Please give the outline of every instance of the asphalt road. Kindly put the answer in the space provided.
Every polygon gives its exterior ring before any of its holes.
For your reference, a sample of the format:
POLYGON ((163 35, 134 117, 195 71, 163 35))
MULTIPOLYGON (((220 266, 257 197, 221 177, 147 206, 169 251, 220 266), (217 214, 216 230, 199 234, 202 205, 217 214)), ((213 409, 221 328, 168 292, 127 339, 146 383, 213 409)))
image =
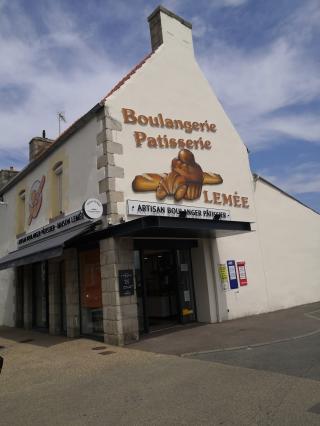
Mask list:
POLYGON ((294 340, 255 347, 249 347, 245 349, 225 351, 220 351, 204 354, 195 355, 191 358, 200 360, 220 363, 257 370, 261 370, 320 381, 320 333, 312 336, 294 340))

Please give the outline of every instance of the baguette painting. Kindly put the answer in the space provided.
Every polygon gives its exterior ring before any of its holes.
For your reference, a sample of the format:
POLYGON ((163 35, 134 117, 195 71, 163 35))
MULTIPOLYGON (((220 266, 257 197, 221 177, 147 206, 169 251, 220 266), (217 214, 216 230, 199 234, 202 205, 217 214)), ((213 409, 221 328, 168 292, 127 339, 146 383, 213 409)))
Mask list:
POLYGON ((219 174, 214 173, 204 172, 199 164, 195 162, 194 154, 186 148, 179 151, 177 157, 172 160, 171 167, 171 172, 159 174, 153 173, 144 173, 135 177, 132 183, 132 187, 135 192, 142 192, 155 191, 157 200, 162 200, 169 196, 173 196, 176 201, 185 200, 197 200, 201 195, 203 185, 213 185, 220 184, 224 181, 219 174))

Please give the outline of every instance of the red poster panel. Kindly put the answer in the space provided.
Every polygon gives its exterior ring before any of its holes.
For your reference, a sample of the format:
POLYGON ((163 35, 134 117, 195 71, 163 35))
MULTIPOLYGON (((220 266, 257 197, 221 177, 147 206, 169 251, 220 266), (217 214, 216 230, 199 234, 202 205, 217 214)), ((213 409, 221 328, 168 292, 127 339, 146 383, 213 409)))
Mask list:
POLYGON ((239 277, 240 286, 245 286, 248 284, 246 272, 245 263, 244 261, 241 261, 237 262, 238 275, 239 277))

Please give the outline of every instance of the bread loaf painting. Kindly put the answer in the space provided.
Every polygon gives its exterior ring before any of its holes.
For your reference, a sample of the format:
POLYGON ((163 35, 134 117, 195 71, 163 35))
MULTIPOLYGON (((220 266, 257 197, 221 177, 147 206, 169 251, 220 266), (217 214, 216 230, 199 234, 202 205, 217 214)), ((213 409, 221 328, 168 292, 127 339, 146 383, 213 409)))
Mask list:
POLYGON ((179 151, 177 158, 172 159, 171 172, 162 174, 152 173, 146 173, 135 176, 131 186, 135 192, 140 192, 155 191, 157 199, 162 200, 169 196, 173 196, 176 201, 184 200, 193 200, 198 199, 201 195, 203 185, 212 185, 221 184, 223 181, 222 177, 218 174, 203 171, 201 167, 195 160, 193 153, 187 149, 183 149, 179 151))

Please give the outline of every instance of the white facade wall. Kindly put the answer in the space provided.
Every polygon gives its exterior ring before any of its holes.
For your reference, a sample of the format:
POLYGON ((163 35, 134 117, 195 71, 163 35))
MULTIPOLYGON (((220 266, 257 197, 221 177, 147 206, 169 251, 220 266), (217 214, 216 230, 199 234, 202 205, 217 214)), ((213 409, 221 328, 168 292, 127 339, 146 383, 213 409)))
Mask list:
POLYGON ((266 279, 269 304, 269 310, 275 310, 320 301, 320 215, 291 198, 259 178, 256 183, 255 197, 258 222, 258 232, 262 253, 266 279))
MULTIPOLYGON (((148 148, 146 142, 137 148, 133 135, 134 131, 142 131, 151 136, 166 134, 168 138, 196 139, 201 136, 212 141, 212 150, 192 150, 196 160, 204 170, 222 174, 223 184, 202 187, 210 193, 214 191, 229 194, 237 194, 248 197, 250 208, 244 208, 216 205, 205 202, 203 193, 198 200, 181 200, 178 205, 185 206, 229 209, 232 221, 256 222, 253 180, 249 165, 247 149, 227 116, 200 69, 195 59, 192 45, 191 30, 166 15, 161 15, 164 19, 163 25, 164 42, 138 71, 118 90, 106 100, 106 106, 110 115, 122 124, 122 131, 114 133, 115 140, 123 145, 123 155, 117 158, 117 165, 123 167, 125 175, 124 179, 116 179, 117 190, 125 192, 124 202, 120 204, 120 213, 127 221, 137 217, 127 215, 126 200, 157 202, 155 194, 148 192, 135 193, 132 189, 132 181, 135 176, 144 173, 157 173, 170 171, 171 160, 178 154, 180 148, 172 149, 148 148), (135 111, 136 115, 155 116, 160 112, 166 118, 215 123, 217 127, 216 133, 205 133, 195 132, 188 134, 181 130, 144 126, 124 123, 122 108, 128 108, 135 111)), ((250 234, 200 241, 198 250, 193 250, 193 257, 198 318, 204 322, 214 322, 268 311, 266 286, 259 243, 256 231, 250 234), (230 259, 246 261, 249 285, 232 291, 223 291, 218 273, 218 263, 224 263, 230 259), (217 296, 219 300, 219 313, 216 307, 217 296)), ((167 204, 177 204, 171 197, 167 197, 163 202, 167 204)))
MULTIPOLYGON (((117 158, 117 165, 124 168, 125 178, 116 180, 117 190, 125 192, 124 202, 118 204, 120 213, 127 221, 137 217, 127 215, 126 200, 157 201, 153 193, 135 193, 132 189, 132 180, 136 174, 168 172, 171 159, 178 154, 179 149, 148 148, 145 141, 137 148, 133 135, 134 131, 144 131, 149 137, 166 134, 168 138, 194 138, 205 135, 194 132, 189 135, 180 130, 154 128, 137 124, 125 124, 121 108, 129 108, 135 111, 136 115, 155 116, 159 113, 168 118, 195 121, 207 120, 217 125, 217 133, 206 135, 214 143, 211 151, 192 151, 203 169, 221 174, 223 184, 202 189, 230 194, 238 193, 249 198, 249 209, 230 207, 231 220, 251 222, 253 231, 249 233, 214 239, 200 243, 200 248, 192 254, 195 266, 197 303, 202 306, 202 310, 198 309, 199 320, 212 322, 252 315, 319 300, 320 295, 318 259, 316 253, 320 250, 319 237, 320 216, 276 190, 260 189, 261 183, 255 185, 250 169, 246 148, 203 75, 194 57, 190 30, 165 14, 161 14, 164 42, 138 71, 129 78, 124 85, 106 100, 106 106, 110 115, 122 124, 122 131, 113 133, 115 140, 123 145, 123 155, 117 158), (235 290, 224 291, 220 283, 218 265, 228 260, 245 261, 248 284, 235 290), (199 256, 202 249, 205 260, 205 266, 199 256), (220 308, 216 310, 216 297, 220 308)), ((222 206, 204 203, 204 196, 194 201, 182 200, 179 205, 218 208, 222 206)), ((163 201, 167 204, 175 202, 169 197, 163 201)))
MULTIPOLYGON (((14 273, 12 269, 8 269, 6 270, 0 271, 0 325, 10 326, 14 326, 15 322, 15 305, 14 273)), ((13 223, 9 221, 10 213, 9 206, 5 203, 0 203, 0 251, 0 258, 8 253, 9 242, 12 238, 13 232, 13 223)))
MULTIPOLYGON (((124 168, 125 179, 117 179, 117 190, 125 193, 125 199, 156 202, 155 194, 146 193, 135 193, 132 189, 132 181, 135 176, 144 173, 161 173, 170 171, 171 160, 178 155, 179 149, 148 148, 145 143, 141 147, 137 148, 134 139, 134 131, 142 131, 151 136, 155 137, 159 134, 172 138, 197 139, 201 136, 205 139, 209 139, 212 143, 212 150, 192 150, 196 160, 201 166, 203 170, 220 174, 224 181, 221 185, 203 187, 210 193, 216 191, 232 194, 236 191, 239 195, 248 197, 250 207, 246 209, 240 208, 231 208, 231 219, 238 221, 248 221, 255 222, 255 215, 253 205, 253 192, 251 172, 249 166, 247 150, 211 89, 194 58, 193 53, 184 47, 177 49, 175 43, 167 45, 162 45, 132 77, 116 92, 107 99, 106 106, 110 115, 122 124, 122 131, 115 133, 114 140, 123 145, 123 155, 117 157, 117 165, 124 168), (217 125, 217 133, 208 133, 194 132, 190 134, 180 130, 128 124, 123 123, 122 108, 134 109, 137 114, 149 116, 156 116, 160 113, 167 118, 202 122, 206 120, 217 125)), ((205 203, 203 194, 200 199, 195 201, 181 200, 181 206, 206 207, 206 208, 221 207, 205 203)), ((134 217, 127 217, 125 201, 119 208, 119 213, 129 220, 134 217)), ((163 202, 175 204, 173 200, 169 197, 163 202)))
MULTIPOLYGON (((26 191, 25 232, 27 233, 46 225, 48 225, 50 217, 51 188, 49 174, 52 173, 52 168, 57 161, 63 161, 64 187, 63 207, 65 215, 80 210, 84 201, 89 198, 99 198, 103 204, 106 200, 104 194, 99 194, 99 187, 98 183, 104 176, 104 172, 97 169, 97 158, 101 153, 96 141, 96 136, 101 130, 101 122, 94 117, 82 128, 69 138, 67 142, 57 149, 33 170, 20 182, 3 195, 5 204, 0 205, 0 221, 1 225, 0 240, 0 253, 1 257, 17 249, 16 238, 16 212, 17 194, 23 187, 26 191), (32 221, 29 227, 27 222, 29 217, 28 200, 30 188, 35 180, 40 179, 44 174, 46 181, 42 192, 43 196, 42 205, 37 218, 32 221)), ((14 269, 0 270, 0 325, 14 325, 14 269)))
MULTIPOLYGON (((115 192, 119 198, 115 203, 120 217, 127 221, 138 218, 127 213, 127 200, 158 202, 155 192, 137 192, 132 189, 132 183, 135 176, 147 173, 169 173, 172 159, 178 155, 180 148, 149 148, 146 141, 137 147, 133 132, 143 132, 155 139, 159 134, 168 138, 198 139, 211 140, 211 150, 192 150, 196 161, 204 171, 220 174, 223 179, 223 184, 203 186, 199 199, 175 201, 171 195, 160 202, 185 206, 230 210, 231 221, 251 222, 252 232, 230 236, 199 240, 198 248, 192 250, 196 300, 199 321, 216 322, 270 311, 320 300, 320 270, 319 266, 320 240, 320 216, 261 180, 254 182, 249 165, 247 149, 230 121, 201 71, 194 57, 191 30, 173 18, 161 12, 163 43, 154 53, 122 86, 105 100, 105 114, 119 122, 121 130, 112 130, 112 141, 122 145, 123 153, 114 155, 115 167, 123 169, 124 177, 115 177, 115 192), (216 123, 217 132, 196 132, 188 133, 182 129, 163 128, 124 122, 123 108, 134 110, 135 114, 156 117, 159 113, 172 120, 216 123), (224 290, 221 284, 218 269, 219 264, 225 264, 228 260, 245 261, 248 284, 235 290, 224 290), (213 203, 213 191, 248 198, 248 207, 218 205, 213 203), (209 195, 209 204, 204 195, 205 189, 209 195)), ((47 180, 43 190, 43 203, 38 216, 25 231, 29 232, 48 224, 50 217, 50 185, 49 174, 57 161, 62 161, 65 184, 64 214, 68 214, 80 209, 85 199, 93 197, 106 203, 106 194, 99 194, 99 183, 105 176, 104 167, 97 171, 97 160, 102 154, 102 146, 97 146, 96 136, 103 130, 101 121, 94 117, 34 169, 20 182, 5 194, 4 199, 8 206, 0 205, 0 223, 6 225, 1 227, 0 240, 0 256, 16 249, 16 206, 17 192, 24 187, 26 191, 26 223, 28 215, 28 195, 33 182, 45 175, 47 180)), ((14 317, 14 276, 12 270, 0 271, 0 324, 13 325, 14 317)))

